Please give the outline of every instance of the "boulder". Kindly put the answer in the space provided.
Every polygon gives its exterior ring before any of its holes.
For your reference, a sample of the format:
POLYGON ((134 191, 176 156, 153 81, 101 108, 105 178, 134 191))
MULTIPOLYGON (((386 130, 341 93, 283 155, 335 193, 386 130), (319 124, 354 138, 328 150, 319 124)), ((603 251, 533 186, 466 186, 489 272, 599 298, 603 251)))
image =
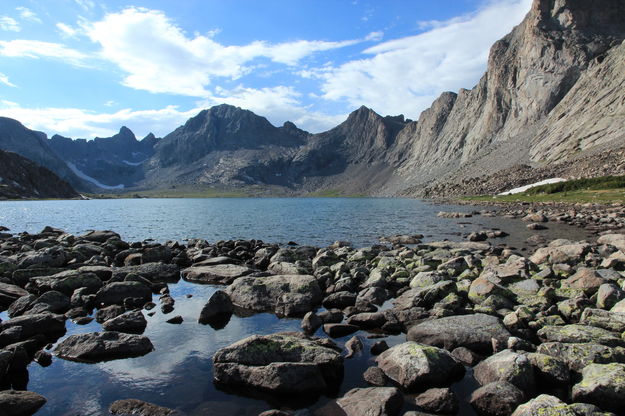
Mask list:
POLYGON ((47 402, 46 398, 36 393, 27 391, 8 390, 0 391, 0 414, 8 416, 29 416, 34 414, 47 402))
POLYGON ((11 284, 0 282, 0 310, 4 310, 9 307, 9 305, 21 297, 29 295, 29 292, 22 288, 18 286, 11 284))
POLYGON ((498 381, 504 381, 514 385, 524 392, 531 394, 535 389, 534 369, 526 356, 509 350, 504 350, 489 357, 474 367, 474 377, 483 386, 490 383, 498 381))
POLYGON ((144 336, 110 331, 71 335, 56 346, 55 354, 61 358, 73 361, 88 362, 97 362, 142 356, 154 350, 154 348, 150 340, 144 336))
POLYGON ((597 244, 608 244, 614 246, 620 250, 625 252, 625 234, 607 234, 600 236, 597 240, 597 244))
POLYGON ((556 397, 544 394, 542 394, 537 397, 519 406, 512 414, 512 416, 534 416, 543 415, 548 416, 552 415, 563 416, 578 416, 571 407, 556 397))
POLYGON ((330 403, 316 412, 316 416, 327 416, 340 414, 346 416, 399 416, 403 403, 403 397, 401 393, 397 388, 391 387, 371 387, 367 388, 356 388, 349 391, 342 397, 330 403))
POLYGON ((230 387, 249 387, 278 394, 319 394, 337 387, 343 376, 343 360, 339 348, 320 339, 307 337, 300 333, 284 332, 264 336, 255 335, 218 350, 213 357, 215 382, 230 387))
POLYGON ((337 338, 349 335, 359 330, 359 327, 354 325, 339 323, 331 323, 329 324, 324 324, 323 327, 324 332, 333 338, 337 338))
POLYGON ((97 304, 110 305, 114 304, 123 305, 126 298, 138 299, 141 303, 146 303, 152 300, 152 292, 147 286, 138 282, 114 282, 106 285, 99 290, 96 294, 96 300, 97 304))
POLYGON ((410 341, 395 346, 382 353, 376 360, 379 366, 387 376, 408 390, 416 390, 428 387, 446 386, 462 377, 464 373, 464 367, 452 357, 450 353, 445 350, 435 347, 410 341))
POLYGON ((525 395, 517 386, 504 381, 496 381, 487 384, 479 388, 472 393, 469 401, 479 416, 508 416, 512 414, 519 404, 524 403, 525 395))
POLYGON ((136 334, 140 334, 143 333, 147 325, 147 321, 141 311, 136 310, 134 311, 129 311, 106 321, 102 324, 102 328, 106 331, 113 331, 136 334))
POLYGON ((306 313, 302 319, 301 327, 304 332, 308 334, 313 334, 317 329, 323 325, 323 322, 320 317, 311 311, 311 312, 306 313))
POLYGON ((201 324, 208 324, 217 322, 226 318, 229 320, 230 315, 234 312, 234 307, 230 298, 227 293, 221 290, 218 290, 212 295, 202 309, 198 321, 201 324))
POLYGON ((300 316, 313 309, 321 300, 321 290, 314 276, 306 275, 275 275, 277 276, 253 277, 242 277, 238 279, 227 288, 226 292, 236 306, 256 312, 275 312, 285 311, 280 306, 281 297, 291 294, 296 295, 288 299, 290 303, 290 308, 287 312, 300 316))
POLYGON ((6 321, 0 322, 0 333, 1 333, 10 328, 17 327, 21 327, 20 336, 20 340, 24 340, 40 334, 52 338, 59 337, 65 333, 65 316, 49 313, 41 313, 21 316, 10 319, 6 321))
POLYGON ((591 364, 585 367, 582 371, 582 380, 573 386, 572 393, 572 400, 581 402, 594 404, 605 410, 611 411, 621 414, 625 411, 625 364, 614 363, 608 364, 591 364))
POLYGON ((543 342, 581 343, 592 343, 604 345, 612 347, 617 346, 625 346, 625 341, 610 331, 592 326, 576 324, 561 326, 554 326, 546 325, 537 332, 539 339, 543 342))
POLYGON ((570 379, 570 372, 565 362, 561 359, 544 354, 536 353, 530 353, 526 355, 534 369, 534 373, 536 381, 539 385, 546 388, 561 387, 568 387, 570 379))
POLYGON ((602 309, 586 308, 581 315, 580 320, 580 324, 606 329, 607 330, 621 333, 625 331, 625 313, 608 311, 602 309))
POLYGON ((218 265, 204 266, 193 266, 182 270, 181 272, 183 279, 196 283, 211 284, 221 284, 228 285, 235 281, 236 279, 253 273, 255 270, 243 265, 231 264, 216 264, 218 265))
POLYGON ((335 308, 341 309, 345 308, 349 306, 354 306, 356 301, 357 295, 348 291, 339 291, 331 294, 324 298, 322 303, 324 307, 328 309, 335 308))
POLYGON ((41 291, 55 290, 61 292, 67 296, 71 296, 75 290, 83 287, 88 288, 88 293, 96 293, 103 285, 101 280, 95 273, 83 273, 73 270, 68 270, 51 276, 39 277, 31 280, 37 287, 41 291))
POLYGON ((407 335, 408 340, 432 345, 450 350, 459 347, 465 347, 477 352, 485 354, 492 352, 492 338, 504 344, 511 335, 497 317, 484 314, 472 314, 446 317, 425 321, 409 328, 407 335))
POLYGON ((455 394, 448 388, 434 388, 425 391, 417 396, 415 400, 415 404, 427 412, 447 414, 456 414, 459 409, 459 401, 455 394))
POLYGON ((571 371, 578 372, 588 365, 593 363, 604 364, 616 362, 621 363, 625 363, 625 348, 621 347, 610 347, 603 345, 591 343, 571 343, 547 342, 539 345, 537 349, 538 353, 549 355, 560 359, 565 362, 571 371))
POLYGON ((348 324, 354 325, 364 329, 372 329, 381 328, 387 321, 384 312, 373 312, 371 313, 367 312, 365 313, 361 313, 350 316, 347 321, 348 324))
POLYGON ((372 366, 367 369, 363 374, 363 378, 369 385, 381 387, 385 386, 387 382, 387 378, 383 371, 377 366, 372 366))
POLYGON ((48 312, 52 313, 61 314, 67 312, 71 306, 69 297, 60 292, 52 290, 44 293, 35 300, 29 306, 27 311, 24 311, 24 314, 35 314, 48 312))
POLYGON ((120 235, 115 232, 108 230, 92 230, 78 237, 84 240, 100 243, 104 243, 111 238, 119 240, 121 239, 120 235))
POLYGON ((109 412, 114 415, 123 415, 152 416, 173 416, 182 415, 181 413, 171 409, 140 400, 134 399, 124 399, 113 402, 109 408, 109 412))
POLYGON ((596 270, 588 268, 581 268, 573 275, 561 282, 561 288, 576 289, 581 290, 590 295, 594 294, 602 284, 606 283, 606 280, 602 278, 596 270))

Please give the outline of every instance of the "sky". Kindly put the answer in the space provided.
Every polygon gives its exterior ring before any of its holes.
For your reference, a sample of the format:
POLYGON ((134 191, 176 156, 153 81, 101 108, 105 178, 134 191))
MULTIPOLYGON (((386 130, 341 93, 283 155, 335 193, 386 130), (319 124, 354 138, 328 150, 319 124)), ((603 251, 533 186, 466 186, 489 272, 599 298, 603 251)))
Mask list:
POLYGON ((0 116, 15 118, 31 129, 74 138, 109 137, 125 124, 140 138, 151 132, 162 137, 205 108, 224 103, 248 109, 279 126, 288 120, 313 133, 328 130, 344 120, 350 112, 364 105, 383 115, 402 115, 415 120, 442 92, 474 87, 485 71, 490 46, 520 23, 532 4, 530 0, 150 0, 97 1, 91 0, 0 0, 0 116))

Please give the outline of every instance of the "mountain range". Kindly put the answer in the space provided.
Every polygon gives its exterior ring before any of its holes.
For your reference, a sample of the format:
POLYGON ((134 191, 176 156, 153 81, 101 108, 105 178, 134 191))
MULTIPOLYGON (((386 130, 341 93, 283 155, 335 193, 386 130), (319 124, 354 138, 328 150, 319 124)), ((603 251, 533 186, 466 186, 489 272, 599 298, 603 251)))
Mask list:
POLYGON ((105 192, 123 189, 161 189, 182 185, 234 189, 256 188, 268 193, 301 194, 328 191, 345 194, 436 196, 495 192, 554 176, 575 177, 625 173, 625 4, 622 0, 534 0, 531 10, 521 24, 492 46, 486 72, 473 89, 442 93, 414 122, 401 116, 381 116, 364 106, 351 113, 345 121, 327 132, 311 134, 288 122, 278 128, 250 111, 224 104, 204 110, 161 139, 151 134, 139 141, 126 126, 110 138, 74 140, 56 135, 48 139, 44 133, 29 130, 14 119, 0 118, 0 149, 13 151, 47 168, 80 191, 105 192))

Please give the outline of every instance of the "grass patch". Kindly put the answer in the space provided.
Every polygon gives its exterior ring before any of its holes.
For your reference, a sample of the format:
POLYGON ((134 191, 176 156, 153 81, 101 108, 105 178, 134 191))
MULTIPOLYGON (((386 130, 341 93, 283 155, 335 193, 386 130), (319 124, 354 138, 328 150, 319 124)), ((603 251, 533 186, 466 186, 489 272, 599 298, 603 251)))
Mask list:
POLYGON ((364 194, 349 194, 339 189, 327 189, 311 193, 306 195, 306 197, 332 198, 360 198, 367 196, 364 194))
POLYGON ((625 188, 625 176, 604 176, 606 177, 587 178, 537 186, 526 191, 526 195, 551 194, 565 192, 570 192, 584 190, 610 190, 614 189, 625 188))

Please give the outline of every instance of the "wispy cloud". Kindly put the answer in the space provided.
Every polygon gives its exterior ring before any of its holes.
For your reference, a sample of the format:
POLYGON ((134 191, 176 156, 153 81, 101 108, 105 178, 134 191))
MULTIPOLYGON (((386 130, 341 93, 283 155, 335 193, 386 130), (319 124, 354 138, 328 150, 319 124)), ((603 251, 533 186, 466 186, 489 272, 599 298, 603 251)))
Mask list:
POLYGON ((0 41, 0 56, 10 57, 47 58, 59 59, 75 66, 84 67, 89 66, 87 62, 88 55, 74 49, 69 48, 62 44, 49 42, 17 39, 9 41, 0 41))
POLYGON ((20 17, 24 20, 37 23, 42 23, 42 20, 38 17, 36 13, 29 9, 25 7, 16 7, 16 9, 19 13, 20 17))
POLYGON ((317 52, 331 50, 355 44, 363 40, 328 41, 314 40, 303 40, 274 44, 263 41, 256 41, 241 46, 223 45, 212 39, 213 34, 189 36, 161 11, 130 7, 118 13, 109 13, 102 20, 85 26, 87 35, 95 42, 101 46, 100 56, 114 63, 127 74, 122 83, 132 88, 158 93, 170 93, 201 97, 209 97, 209 92, 206 88, 214 78, 220 77, 235 80, 249 73, 253 67, 251 62, 262 57, 272 62, 292 66, 296 65, 303 59, 317 52))
POLYGON ((490 2, 478 12, 441 22, 427 22, 422 25, 430 30, 418 35, 388 41, 365 50, 363 59, 354 60, 335 67, 311 69, 299 74, 308 77, 315 77, 322 81, 321 89, 326 100, 343 101, 354 107, 364 104, 384 114, 404 114, 415 118, 443 91, 472 87, 484 72, 490 48, 494 41, 508 33, 530 9, 531 0, 503 0, 496 2, 490 2))
POLYGON ((78 30, 64 23, 59 22, 55 25, 58 30, 63 38, 71 38, 76 36, 78 32, 78 30))
POLYGON ((3 84, 10 87, 15 87, 17 86, 13 84, 9 81, 9 77, 2 73, 0 73, 0 84, 3 84))
POLYGON ((22 29, 21 28, 18 22, 14 19, 10 17, 6 16, 0 16, 0 30, 5 31, 9 31, 18 32, 22 29))

